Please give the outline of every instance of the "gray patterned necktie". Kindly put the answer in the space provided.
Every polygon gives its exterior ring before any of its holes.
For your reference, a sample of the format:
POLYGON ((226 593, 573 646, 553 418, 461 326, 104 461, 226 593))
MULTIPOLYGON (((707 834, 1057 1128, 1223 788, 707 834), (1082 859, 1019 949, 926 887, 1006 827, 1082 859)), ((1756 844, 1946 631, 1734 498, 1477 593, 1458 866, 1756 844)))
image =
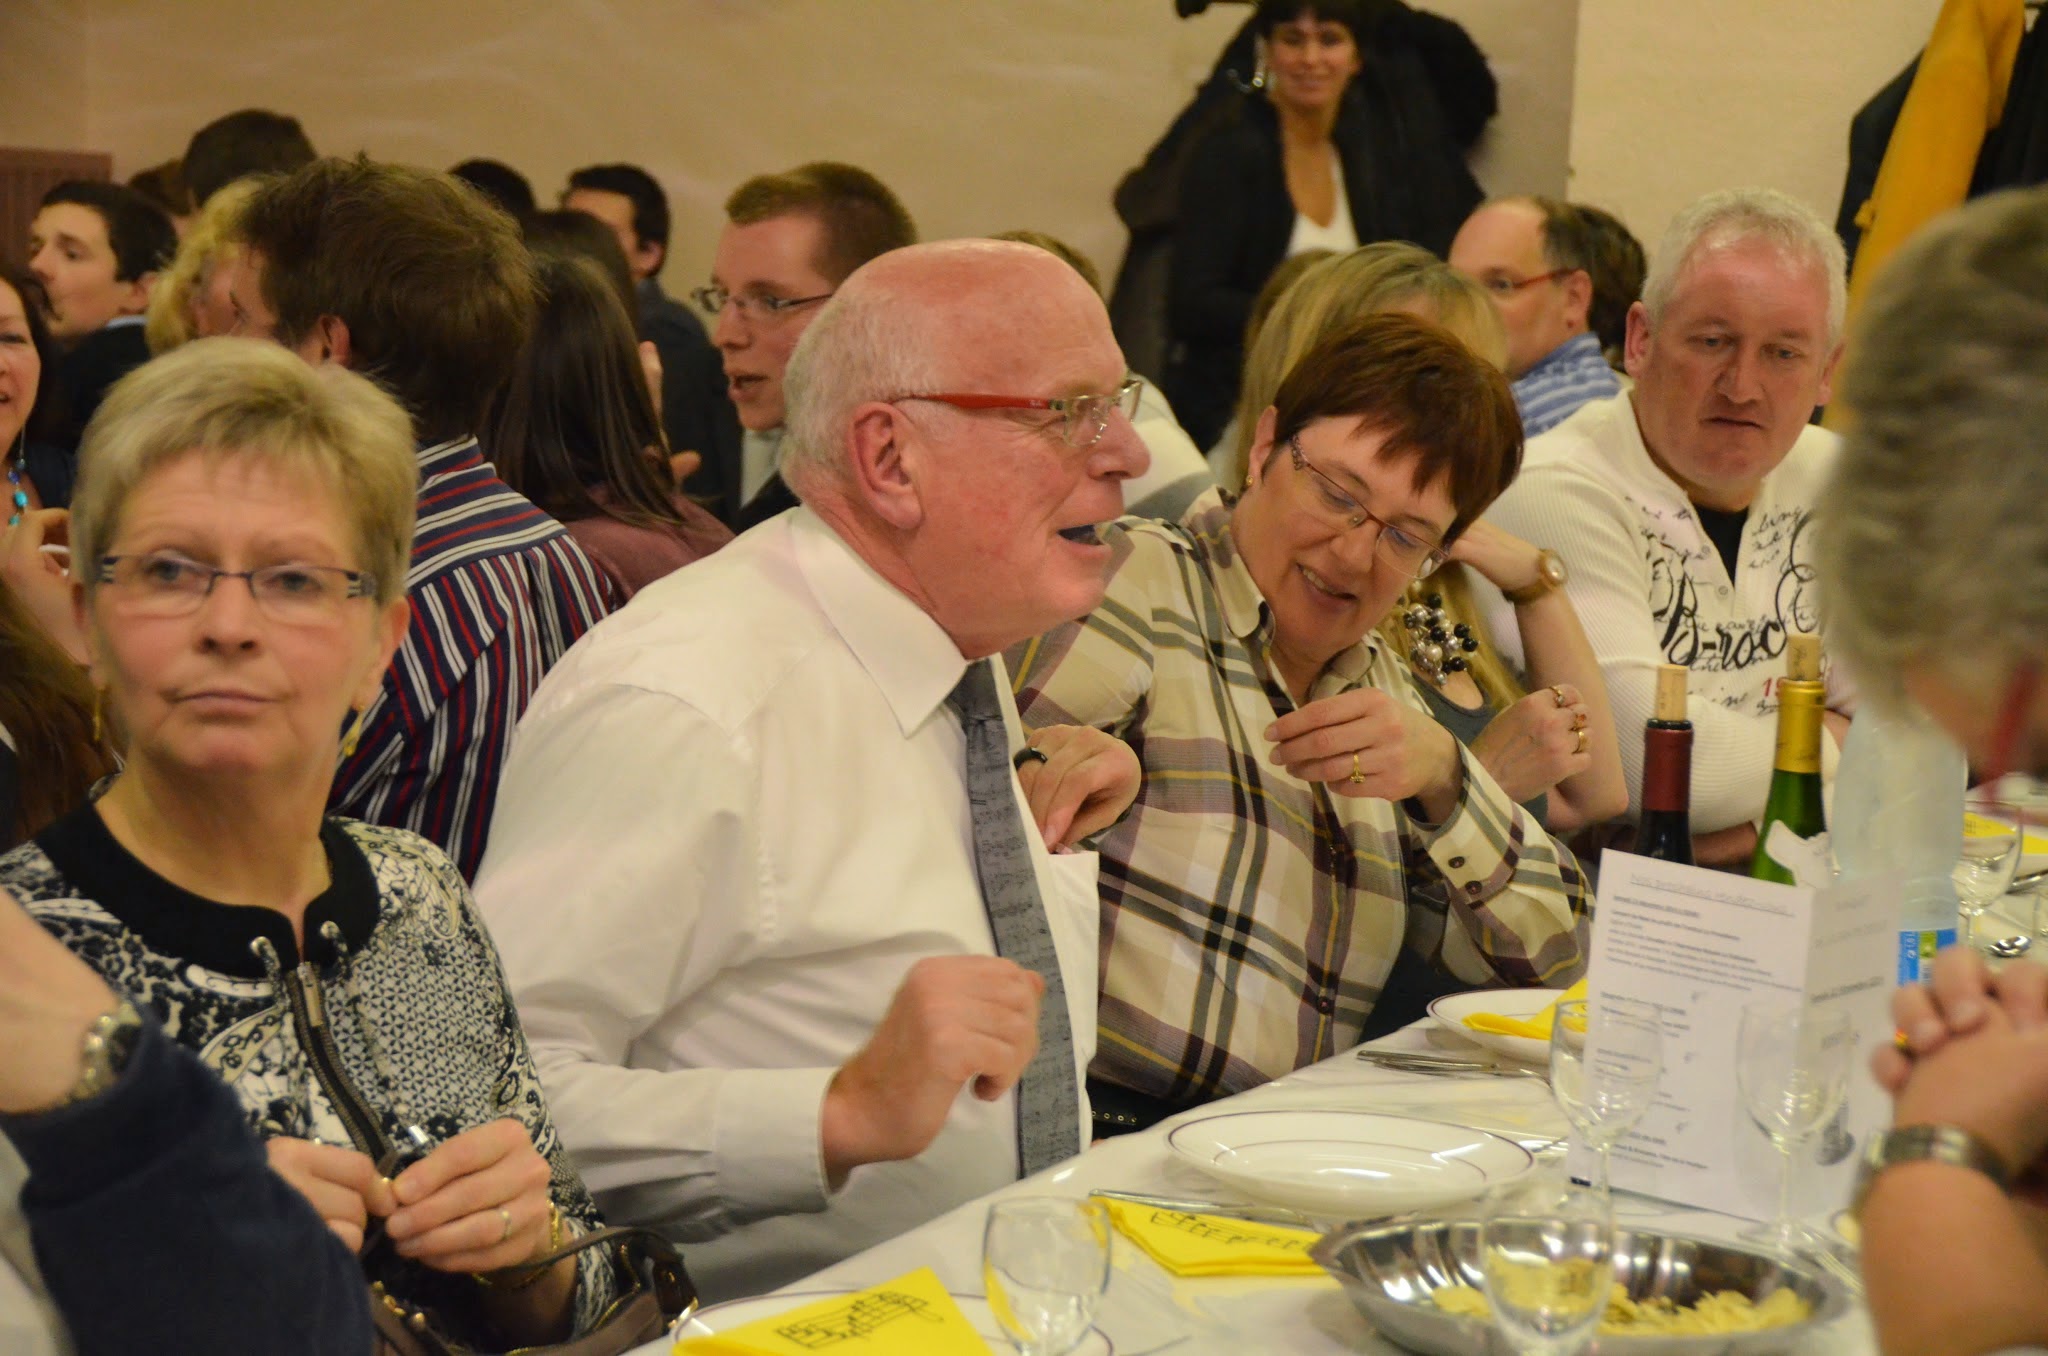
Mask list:
POLYGON ((1078 1105, 1071 1028, 1061 972, 1035 877, 1027 832, 1014 797, 1008 738, 990 660, 973 661, 947 701, 961 717, 966 743, 966 783, 971 804, 976 868, 997 954, 1039 974, 1046 984, 1039 1014, 1038 1049, 1015 1090, 1021 1175, 1029 1176, 1078 1153, 1078 1105))

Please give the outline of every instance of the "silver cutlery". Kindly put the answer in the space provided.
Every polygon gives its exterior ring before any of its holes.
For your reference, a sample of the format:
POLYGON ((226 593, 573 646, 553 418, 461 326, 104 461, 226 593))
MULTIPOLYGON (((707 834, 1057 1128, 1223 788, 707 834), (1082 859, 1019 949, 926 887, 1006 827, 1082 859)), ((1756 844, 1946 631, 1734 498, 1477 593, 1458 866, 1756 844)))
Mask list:
POLYGON ((2025 935, 2014 935, 1990 943, 1986 949, 1992 956, 2003 959, 2013 959, 2024 955, 2031 949, 2032 939, 2025 935))
POLYGON ((1384 1051, 1361 1048, 1357 1051, 1357 1059, 1390 1071, 1458 1076, 1493 1075, 1497 1076, 1543 1078, 1544 1074, 1535 1068, 1486 1060, 1434 1055, 1414 1052, 1384 1051))

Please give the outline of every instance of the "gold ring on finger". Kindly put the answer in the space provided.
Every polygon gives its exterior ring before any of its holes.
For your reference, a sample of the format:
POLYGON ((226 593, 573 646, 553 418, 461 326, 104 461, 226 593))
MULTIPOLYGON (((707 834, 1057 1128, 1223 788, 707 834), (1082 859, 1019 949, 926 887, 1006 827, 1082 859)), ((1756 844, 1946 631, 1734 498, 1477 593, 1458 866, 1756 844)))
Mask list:
POLYGON ((1358 751, 1354 751, 1351 757, 1351 769, 1348 779, 1352 784, 1363 784, 1366 780, 1366 776, 1361 770, 1358 751))
POLYGON ((1587 751, 1589 744, 1587 731, 1583 728, 1579 728, 1576 732, 1578 737, 1575 753, 1583 754, 1587 751))
POLYGON ((1560 708, 1566 707, 1569 703, 1564 685, 1558 684, 1551 687, 1556 706, 1560 708))
POLYGON ((498 1241, 502 1243, 510 1239, 513 1232, 513 1217, 508 1208, 500 1207, 498 1211, 502 1221, 502 1228, 500 1237, 498 1241))

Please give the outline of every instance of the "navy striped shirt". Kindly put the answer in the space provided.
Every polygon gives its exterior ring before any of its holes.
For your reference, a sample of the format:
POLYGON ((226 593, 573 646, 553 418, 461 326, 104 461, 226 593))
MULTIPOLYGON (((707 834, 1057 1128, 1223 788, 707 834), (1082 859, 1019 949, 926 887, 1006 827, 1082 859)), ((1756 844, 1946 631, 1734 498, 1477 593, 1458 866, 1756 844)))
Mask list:
POLYGON ((1561 423, 1589 401, 1611 398, 1621 393, 1620 379, 1605 361, 1597 336, 1583 331, 1549 353, 1512 384, 1512 391, 1522 418, 1525 438, 1537 436, 1561 423))
POLYGON ((408 632, 378 697, 367 711, 357 752, 342 761, 330 799, 332 813, 415 831, 445 850, 469 879, 482 859, 500 773, 518 720, 548 667, 613 606, 610 588, 562 526, 499 480, 472 436, 420 451, 421 483, 408 586, 412 610, 408 632))

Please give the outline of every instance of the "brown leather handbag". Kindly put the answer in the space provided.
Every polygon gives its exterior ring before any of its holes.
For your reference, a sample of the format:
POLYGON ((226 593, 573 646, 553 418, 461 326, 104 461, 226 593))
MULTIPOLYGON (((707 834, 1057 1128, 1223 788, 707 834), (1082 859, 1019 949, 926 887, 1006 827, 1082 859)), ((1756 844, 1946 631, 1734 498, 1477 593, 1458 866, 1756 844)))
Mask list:
MULTIPOLYGON (((604 1247, 611 1256, 619 1275, 631 1280, 633 1288, 621 1294, 591 1333, 560 1343, 518 1350, 548 1356, 618 1356, 659 1338, 697 1308, 697 1297, 678 1250, 662 1235, 644 1228, 613 1227, 582 1234, 559 1248, 499 1273, 511 1278, 538 1272, 588 1248, 604 1247)), ((445 1335, 432 1311, 399 1299, 373 1283, 371 1299, 377 1339, 376 1356, 474 1356, 476 1349, 445 1335)))

